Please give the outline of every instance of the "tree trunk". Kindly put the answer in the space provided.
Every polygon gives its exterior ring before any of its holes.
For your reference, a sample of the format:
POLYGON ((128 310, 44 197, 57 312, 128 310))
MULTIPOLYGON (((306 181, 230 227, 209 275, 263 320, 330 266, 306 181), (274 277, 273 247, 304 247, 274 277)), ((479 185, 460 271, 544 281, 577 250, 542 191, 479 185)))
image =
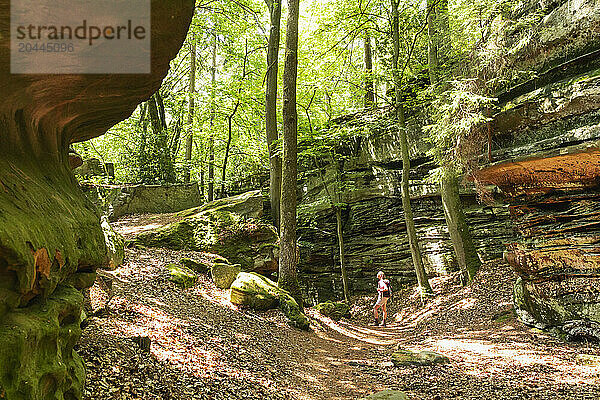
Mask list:
POLYGON ((235 115, 240 104, 238 100, 234 109, 230 115, 228 115, 228 137, 225 154, 223 163, 222 172, 221 193, 221 197, 225 197, 225 189, 226 171, 229 154, 232 140, 232 120, 235 115))
POLYGON ((166 121, 165 110, 163 99, 161 95, 160 90, 155 93, 155 96, 156 102, 158 109, 158 113, 160 122, 163 130, 167 130, 167 125, 166 121))
POLYGON ((427 7, 428 11, 427 16, 428 38, 428 60, 430 81, 431 85, 436 85, 439 79, 438 72, 439 65, 438 54, 438 45, 437 24, 438 4, 439 0, 427 0, 427 7))
POLYGON ((459 182, 458 178, 452 171, 444 170, 441 185, 441 194, 444 212, 450 236, 461 272, 462 272, 466 283, 470 283, 481 266, 481 262, 478 256, 477 251, 472 239, 463 210, 459 194, 459 182))
POLYGON ((372 108, 375 104, 375 93, 373 75, 373 63, 371 41, 370 35, 368 29, 365 30, 364 51, 365 75, 365 89, 364 108, 372 108))
POLYGON ((213 46, 211 72, 211 102, 210 125, 211 129, 208 141, 209 162, 208 169, 208 200, 209 202, 214 200, 214 163, 215 159, 213 130, 214 126, 215 112, 215 95, 216 73, 216 65, 217 43, 216 33, 213 33, 213 46))
POLYGON ((196 57, 196 41, 193 35, 190 45, 190 73, 189 92, 188 115, 187 125, 188 129, 188 134, 186 140, 185 165, 184 182, 189 184, 191 173, 191 163, 193 143, 193 127, 195 107, 194 101, 195 83, 196 57))
POLYGON ((405 215, 405 221, 409 245, 419 287, 422 295, 430 295, 434 293, 429 283, 426 272, 423 265, 411 207, 409 187, 410 159, 405 122, 404 109, 401 100, 401 80, 399 68, 399 49, 400 51, 399 28, 398 1, 391 0, 393 23, 392 29, 393 43, 393 70, 395 85, 395 95, 396 115, 400 132, 401 152, 403 164, 403 168, 401 186, 403 210, 405 215))
MULTIPOLYGON (((445 218, 453 247, 460 270, 463 274, 465 283, 470 283, 481 265, 471 234, 468 227, 460 199, 458 178, 450 166, 442 164, 442 179, 440 183, 440 189, 445 218)), ((428 0, 428 7, 431 7, 428 17, 429 51, 429 59, 431 84, 439 94, 448 88, 444 78, 444 74, 439 65, 440 58, 444 60, 451 48, 448 18, 448 0, 428 0)))
POLYGON ((269 38, 267 56, 266 90, 265 95, 265 115, 266 135, 270 158, 270 197, 271 211, 274 224, 279 230, 281 190, 281 159, 276 147, 276 141, 278 140, 277 117, 277 90, 278 68, 278 59, 280 39, 281 0, 266 0, 270 13, 270 20, 271 24, 269 38))
POLYGON ((283 81, 283 154, 281 198, 281 211, 280 228, 281 232, 280 247, 280 256, 278 285, 291 293, 302 307, 302 301, 297 278, 297 261, 298 256, 296 240, 297 166, 297 115, 296 102, 298 31, 299 9, 299 0, 289 0, 286 40, 286 48, 283 81))
POLYGON ((343 284, 344 298, 347 304, 349 302, 349 286, 347 272, 345 264, 345 257, 343 236, 342 221, 341 208, 336 205, 335 210, 337 226, 337 235, 339 248, 340 264, 342 280, 343 284))

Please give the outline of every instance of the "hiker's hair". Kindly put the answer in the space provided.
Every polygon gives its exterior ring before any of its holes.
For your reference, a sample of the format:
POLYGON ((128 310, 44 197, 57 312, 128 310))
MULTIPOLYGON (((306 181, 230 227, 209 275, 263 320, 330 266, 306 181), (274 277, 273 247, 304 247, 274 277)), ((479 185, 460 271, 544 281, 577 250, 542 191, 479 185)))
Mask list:
POLYGON ((377 274, 377 278, 380 279, 384 277, 385 275, 383 271, 379 271, 377 274))

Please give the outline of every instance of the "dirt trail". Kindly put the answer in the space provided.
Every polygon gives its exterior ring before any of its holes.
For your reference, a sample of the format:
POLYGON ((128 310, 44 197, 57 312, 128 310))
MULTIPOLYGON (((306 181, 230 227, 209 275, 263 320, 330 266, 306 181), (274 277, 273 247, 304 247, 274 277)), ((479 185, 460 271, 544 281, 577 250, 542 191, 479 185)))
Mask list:
MULTIPOLYGON (((177 261, 183 256, 203 257, 199 254, 155 249, 128 250, 126 264, 114 272, 112 295, 106 312, 91 319, 78 348, 89 370, 85 399, 341 399, 359 399, 371 393, 388 388, 406 391, 414 399, 600 399, 600 367, 578 364, 577 354, 600 354, 599 346, 590 344, 566 344, 521 325, 510 312, 511 282, 514 278, 510 268, 500 262, 486 264, 471 287, 462 289, 452 277, 431 279, 437 297, 423 304, 412 287, 399 291, 390 306, 390 323, 387 328, 369 327, 372 297, 354 297, 353 319, 334 322, 307 308, 313 331, 303 332, 289 327, 280 311, 258 312, 237 309, 227 301, 227 292, 216 288, 207 276, 201 276, 195 287, 183 291, 168 280, 164 265, 177 261), (449 365, 415 368, 394 368, 388 360, 398 343, 409 349, 439 351, 453 359, 449 365), (147 353, 136 342, 135 337, 150 337, 151 350, 147 353)), ((134 222, 117 225, 125 232, 135 232, 131 225, 148 226, 148 219, 139 218, 134 222)), ((105 293, 96 286, 92 291, 93 302, 100 302, 105 293)))

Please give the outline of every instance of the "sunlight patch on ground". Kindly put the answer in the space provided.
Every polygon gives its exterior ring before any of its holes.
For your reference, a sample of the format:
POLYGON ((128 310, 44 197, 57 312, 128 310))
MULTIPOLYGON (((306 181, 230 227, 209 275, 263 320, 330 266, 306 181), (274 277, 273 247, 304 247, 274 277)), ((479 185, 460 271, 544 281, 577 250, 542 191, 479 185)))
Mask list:
MULTIPOLYGON (((381 345, 390 345, 396 343, 396 341, 392 340, 393 334, 358 326, 344 321, 337 322, 327 317, 323 316, 315 310, 311 309, 306 309, 307 315, 317 320, 323 325, 332 330, 346 337, 356 339, 366 343, 381 345)), ((316 331, 315 333, 320 337, 326 340, 341 343, 342 341, 332 338, 324 331, 316 331)))
MULTIPOLYGON (((543 366, 555 370, 550 375, 554 381, 569 384, 597 384, 600 380, 600 372, 597 367, 577 365, 559 357, 531 349, 531 344, 516 342, 504 345, 491 343, 483 340, 457 339, 430 339, 425 342, 432 344, 435 350, 443 353, 454 359, 463 361, 473 366, 470 370, 465 372, 474 375, 479 375, 498 372, 506 368, 543 366), (493 362, 494 366, 486 365, 493 362)), ((483 332, 473 332, 473 334, 480 334, 483 332)))

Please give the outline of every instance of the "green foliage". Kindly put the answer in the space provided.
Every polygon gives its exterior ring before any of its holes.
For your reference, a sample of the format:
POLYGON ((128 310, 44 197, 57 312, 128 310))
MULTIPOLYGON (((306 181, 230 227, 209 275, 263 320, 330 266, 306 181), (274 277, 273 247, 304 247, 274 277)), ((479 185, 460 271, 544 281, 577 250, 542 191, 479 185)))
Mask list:
MULTIPOLYGON (((269 14, 265 2, 259 0, 217 1, 198 4, 186 43, 174 60, 159 92, 162 104, 157 103, 160 125, 149 115, 147 103, 142 104, 129 118, 112 128, 105 136, 75 147, 85 157, 95 157, 115 164, 115 181, 157 183, 181 181, 189 169, 193 180, 208 184, 209 146, 214 145, 215 187, 219 187, 228 139, 228 118, 232 120, 232 135, 225 179, 227 188, 232 181, 266 173, 269 161, 264 129, 264 99, 266 64, 266 45, 269 27, 269 14), (190 43, 196 43, 196 72, 195 111, 193 121, 188 125, 190 64, 190 43), (190 134, 193 138, 192 162, 185 162, 185 142, 190 134), (215 83, 211 81, 212 49, 215 42, 217 49, 215 83)), ((338 166, 339 177, 333 180, 349 186, 343 172, 347 143, 352 143, 357 133, 334 128, 336 118, 363 109, 365 81, 364 42, 367 34, 372 39, 376 103, 380 108, 395 104, 393 85, 391 18, 391 2, 359 2, 343 0, 309 0, 301 3, 298 84, 298 122, 300 142, 304 149, 299 160, 302 167, 315 173, 330 161, 338 166)), ((445 77, 465 75, 465 70, 477 75, 477 83, 458 86, 479 86, 478 90, 456 87, 449 93, 460 95, 447 104, 429 91, 428 63, 427 10, 423 2, 399 1, 400 49, 401 101, 407 110, 431 103, 438 108, 433 115, 432 143, 441 148, 434 151, 439 159, 451 159, 453 145, 462 145, 467 132, 482 122, 475 114, 485 107, 489 91, 504 86, 508 75, 497 73, 509 69, 500 56, 507 41, 523 41, 523 45, 529 45, 526 35, 544 12, 530 13, 527 18, 511 20, 520 3, 510 0, 455 0, 449 1, 448 27, 451 45, 443 54, 441 67, 445 77)), ((344 205, 337 194, 346 190, 339 186, 332 189, 331 202, 335 205, 344 205)), ((280 66, 286 55, 280 52, 280 66)), ((526 71, 510 72, 528 75, 526 71)))
POLYGON ((431 105, 430 112, 433 124, 423 127, 427 134, 426 138, 432 145, 428 153, 441 167, 432 172, 431 181, 440 182, 443 171, 448 170, 460 171, 467 162, 475 155, 481 154, 483 148, 487 143, 487 123, 492 120, 488 117, 494 106, 496 99, 477 94, 473 78, 451 82, 451 87, 440 95, 431 105))

